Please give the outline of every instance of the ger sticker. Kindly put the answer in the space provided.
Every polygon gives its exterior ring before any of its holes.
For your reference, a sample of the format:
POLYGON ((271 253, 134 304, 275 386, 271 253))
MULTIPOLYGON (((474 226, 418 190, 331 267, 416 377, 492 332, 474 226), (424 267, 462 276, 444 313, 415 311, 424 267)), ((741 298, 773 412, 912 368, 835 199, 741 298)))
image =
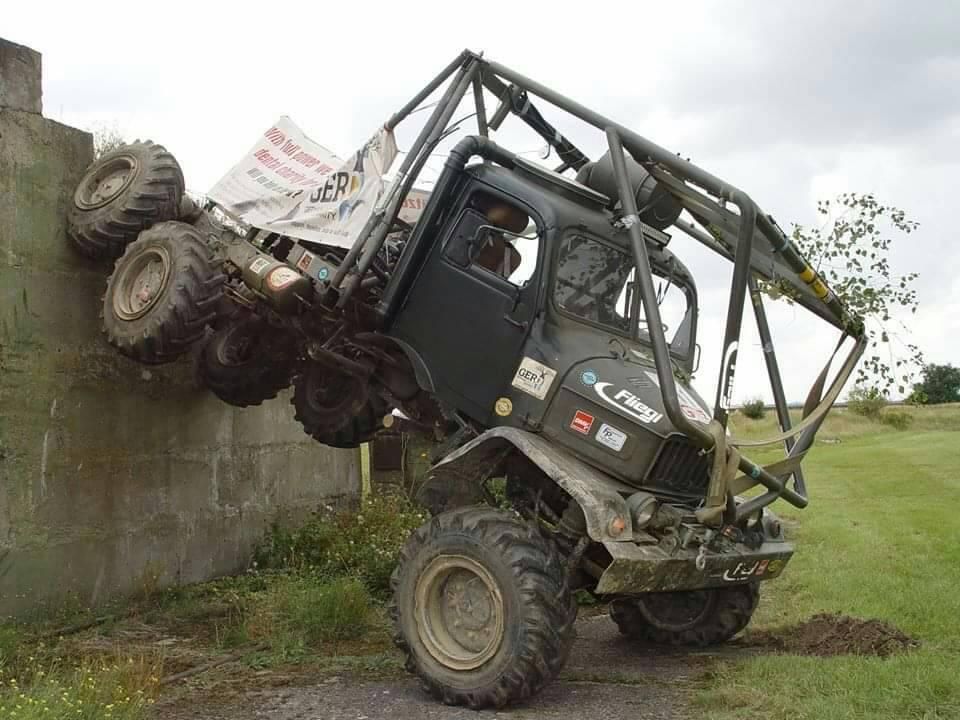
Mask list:
POLYGON ((528 357, 524 357, 520 364, 512 382, 513 387, 540 400, 544 399, 556 376, 556 371, 549 367, 528 357))

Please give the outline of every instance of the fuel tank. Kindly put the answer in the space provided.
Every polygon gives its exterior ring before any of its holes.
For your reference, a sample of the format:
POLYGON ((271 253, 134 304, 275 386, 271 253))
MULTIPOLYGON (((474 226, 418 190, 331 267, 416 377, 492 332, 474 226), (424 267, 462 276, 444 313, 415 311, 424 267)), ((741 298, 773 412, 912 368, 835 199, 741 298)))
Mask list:
MULTIPOLYGON (((544 417, 543 433, 589 463, 630 484, 667 497, 683 500, 694 500, 705 496, 712 460, 672 425, 664 410, 656 370, 650 358, 635 350, 629 350, 636 355, 628 362, 613 357, 597 358, 574 365, 565 376, 544 417)), ((689 384, 676 379, 682 413, 692 421, 706 426, 712 418, 707 405, 689 384)))

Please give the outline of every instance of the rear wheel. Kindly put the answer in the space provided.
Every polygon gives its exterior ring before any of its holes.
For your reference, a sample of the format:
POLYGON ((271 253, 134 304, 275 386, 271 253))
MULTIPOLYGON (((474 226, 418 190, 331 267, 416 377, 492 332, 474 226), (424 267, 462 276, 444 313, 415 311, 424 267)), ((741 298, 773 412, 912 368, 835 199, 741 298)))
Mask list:
POLYGON ((128 244, 136 239, 141 231, 157 223, 177 219, 184 190, 184 179, 179 164, 163 146, 147 141, 133 143, 106 154, 89 167, 74 194, 72 206, 68 214, 68 233, 79 251, 90 258, 115 258, 120 256, 128 244))
POLYGON ((186 352, 194 342, 203 336, 206 326, 213 321, 221 297, 224 276, 215 269, 206 246, 192 226, 178 222, 167 222, 152 227, 141 234, 138 240, 128 246, 109 279, 103 301, 103 329, 109 342, 123 354, 141 362, 155 364, 170 362, 186 352))
POLYGON ((728 587, 688 591, 650 593, 634 598, 619 598, 610 604, 610 614, 622 634, 644 641, 665 645, 702 647, 727 642, 746 627, 759 602, 759 583, 750 583, 728 587))
POLYGON ((282 335, 257 316, 246 316, 237 319, 216 332, 204 343, 199 360, 199 374, 205 385, 222 401, 237 407, 253 406, 276 397, 279 392, 289 386, 292 374, 291 351, 282 335))
POLYGON ((565 566, 555 546, 535 528, 510 513, 486 507, 468 507, 442 513, 420 528, 408 539, 391 580, 393 598, 390 608, 396 645, 407 655, 407 669, 417 675, 425 689, 442 702, 475 708, 499 707, 531 697, 561 672, 573 642, 576 607, 566 581, 565 566))

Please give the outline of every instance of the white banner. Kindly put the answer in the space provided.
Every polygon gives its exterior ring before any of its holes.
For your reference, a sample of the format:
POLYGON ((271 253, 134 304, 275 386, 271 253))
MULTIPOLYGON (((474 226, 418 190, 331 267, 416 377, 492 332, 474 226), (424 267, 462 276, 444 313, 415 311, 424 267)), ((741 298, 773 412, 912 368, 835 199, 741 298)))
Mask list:
MULTIPOLYGON (((373 212, 385 187, 383 176, 394 160, 397 150, 393 134, 382 129, 356 153, 344 162, 329 150, 311 140, 287 117, 282 117, 258 141, 246 156, 215 185, 207 196, 248 225, 298 238, 349 248, 373 212)), ((410 200, 419 205, 422 201, 410 200)))

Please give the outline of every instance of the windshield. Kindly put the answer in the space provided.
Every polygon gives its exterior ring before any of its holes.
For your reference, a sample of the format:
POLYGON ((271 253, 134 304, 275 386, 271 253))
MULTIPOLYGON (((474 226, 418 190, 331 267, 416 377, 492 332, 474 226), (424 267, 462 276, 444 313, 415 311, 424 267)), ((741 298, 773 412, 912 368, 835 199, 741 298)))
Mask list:
MULTIPOLYGON (((639 295, 639 287, 635 280, 635 269, 632 256, 620 248, 583 236, 570 236, 562 242, 558 255, 554 300, 559 310, 588 322, 606 327, 622 335, 633 336, 635 331, 640 340, 650 341, 645 314, 639 295)), ((689 335, 691 325, 688 319, 690 304, 688 291, 668 276, 654 268, 654 279, 660 313, 665 335, 673 351, 685 355, 693 343, 689 335)))

